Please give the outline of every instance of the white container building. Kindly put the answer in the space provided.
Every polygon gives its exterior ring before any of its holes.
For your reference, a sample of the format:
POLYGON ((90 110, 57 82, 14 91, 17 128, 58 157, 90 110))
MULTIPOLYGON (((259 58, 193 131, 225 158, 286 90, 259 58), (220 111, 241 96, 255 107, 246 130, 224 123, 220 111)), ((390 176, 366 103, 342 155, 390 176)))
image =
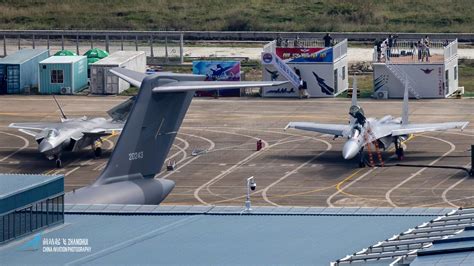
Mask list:
POLYGON ((457 40, 447 41, 429 41, 429 57, 427 49, 418 49, 418 40, 403 40, 397 42, 395 46, 391 48, 391 56, 387 57, 385 49, 379 54, 374 46, 373 69, 374 89, 373 96, 380 99, 385 98, 402 98, 404 93, 405 81, 410 90, 410 97, 423 98, 445 98, 459 90, 458 60, 458 56, 457 52, 458 44, 457 40))
POLYGON ((118 51, 97 62, 90 65, 90 91, 94 94, 118 94, 130 87, 129 83, 121 79, 109 72, 109 69, 116 67, 122 67, 139 72, 145 73, 146 69, 146 54, 142 51, 118 51))
MULTIPOLYGON (((273 41, 264 46, 263 54, 270 53, 276 56, 289 67, 294 71, 299 70, 302 79, 306 84, 309 97, 334 97, 348 89, 348 72, 347 39, 337 41, 333 46, 325 47, 322 40, 306 39, 296 39, 293 41, 286 40, 278 45, 277 41, 273 41)), ((299 97, 299 93, 298 88, 289 83, 283 85, 274 87, 266 87, 262 88, 262 97, 299 97)), ((264 81, 283 81, 287 79, 271 65, 262 62, 262 75, 264 81)))

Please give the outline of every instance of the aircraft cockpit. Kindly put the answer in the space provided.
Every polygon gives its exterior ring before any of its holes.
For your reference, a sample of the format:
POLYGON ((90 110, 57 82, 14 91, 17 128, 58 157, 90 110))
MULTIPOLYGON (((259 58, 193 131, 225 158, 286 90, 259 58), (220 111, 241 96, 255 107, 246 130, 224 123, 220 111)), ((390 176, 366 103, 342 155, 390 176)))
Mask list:
POLYGON ((364 112, 362 108, 356 105, 354 105, 350 107, 349 114, 356 119, 358 124, 363 125, 361 126, 365 125, 366 120, 364 112))
POLYGON ((58 136, 59 135, 59 131, 56 129, 50 129, 47 134, 46 138, 53 138, 58 136))

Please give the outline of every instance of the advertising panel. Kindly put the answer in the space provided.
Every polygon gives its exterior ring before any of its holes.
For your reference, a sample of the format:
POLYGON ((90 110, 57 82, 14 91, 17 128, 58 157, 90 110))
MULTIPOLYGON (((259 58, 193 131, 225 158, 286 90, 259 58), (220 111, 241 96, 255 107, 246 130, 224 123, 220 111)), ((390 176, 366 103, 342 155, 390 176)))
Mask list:
POLYGON ((276 53, 280 58, 284 60, 288 60, 288 62, 301 62, 299 63, 306 62, 328 62, 328 63, 333 61, 333 51, 332 47, 324 48, 296 48, 276 47, 276 53))
MULTIPOLYGON (((193 61, 193 74, 206 75, 206 81, 241 81, 241 68, 240 61, 193 61)), ((209 91, 197 91, 195 96, 240 96, 240 89, 219 89, 221 90, 209 91)))

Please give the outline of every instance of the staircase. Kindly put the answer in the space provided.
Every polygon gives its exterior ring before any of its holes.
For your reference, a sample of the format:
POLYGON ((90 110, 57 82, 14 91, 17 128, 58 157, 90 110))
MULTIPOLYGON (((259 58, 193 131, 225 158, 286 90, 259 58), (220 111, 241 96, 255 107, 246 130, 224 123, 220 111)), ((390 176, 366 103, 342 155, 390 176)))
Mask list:
POLYGON ((400 67, 395 64, 392 64, 390 60, 385 60, 385 64, 390 71, 397 77, 402 84, 407 84, 409 91, 413 97, 414 96, 416 99, 420 99, 420 95, 417 93, 413 86, 415 83, 400 67))

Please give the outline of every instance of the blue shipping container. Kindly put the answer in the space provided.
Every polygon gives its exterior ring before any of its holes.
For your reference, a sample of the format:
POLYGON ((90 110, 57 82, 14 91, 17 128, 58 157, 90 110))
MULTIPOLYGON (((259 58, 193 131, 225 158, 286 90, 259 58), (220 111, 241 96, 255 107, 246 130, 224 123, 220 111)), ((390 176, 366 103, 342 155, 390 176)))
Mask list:
POLYGON ((49 57, 49 50, 43 49, 22 49, 15 53, 4 58, 0 59, 0 94, 6 94, 4 93, 13 94, 24 93, 26 88, 37 87, 38 85, 38 63, 43 60, 49 57))
POLYGON ((87 57, 83 56, 53 56, 40 62, 39 67, 39 92, 42 94, 71 94, 79 91, 87 87, 87 57))

